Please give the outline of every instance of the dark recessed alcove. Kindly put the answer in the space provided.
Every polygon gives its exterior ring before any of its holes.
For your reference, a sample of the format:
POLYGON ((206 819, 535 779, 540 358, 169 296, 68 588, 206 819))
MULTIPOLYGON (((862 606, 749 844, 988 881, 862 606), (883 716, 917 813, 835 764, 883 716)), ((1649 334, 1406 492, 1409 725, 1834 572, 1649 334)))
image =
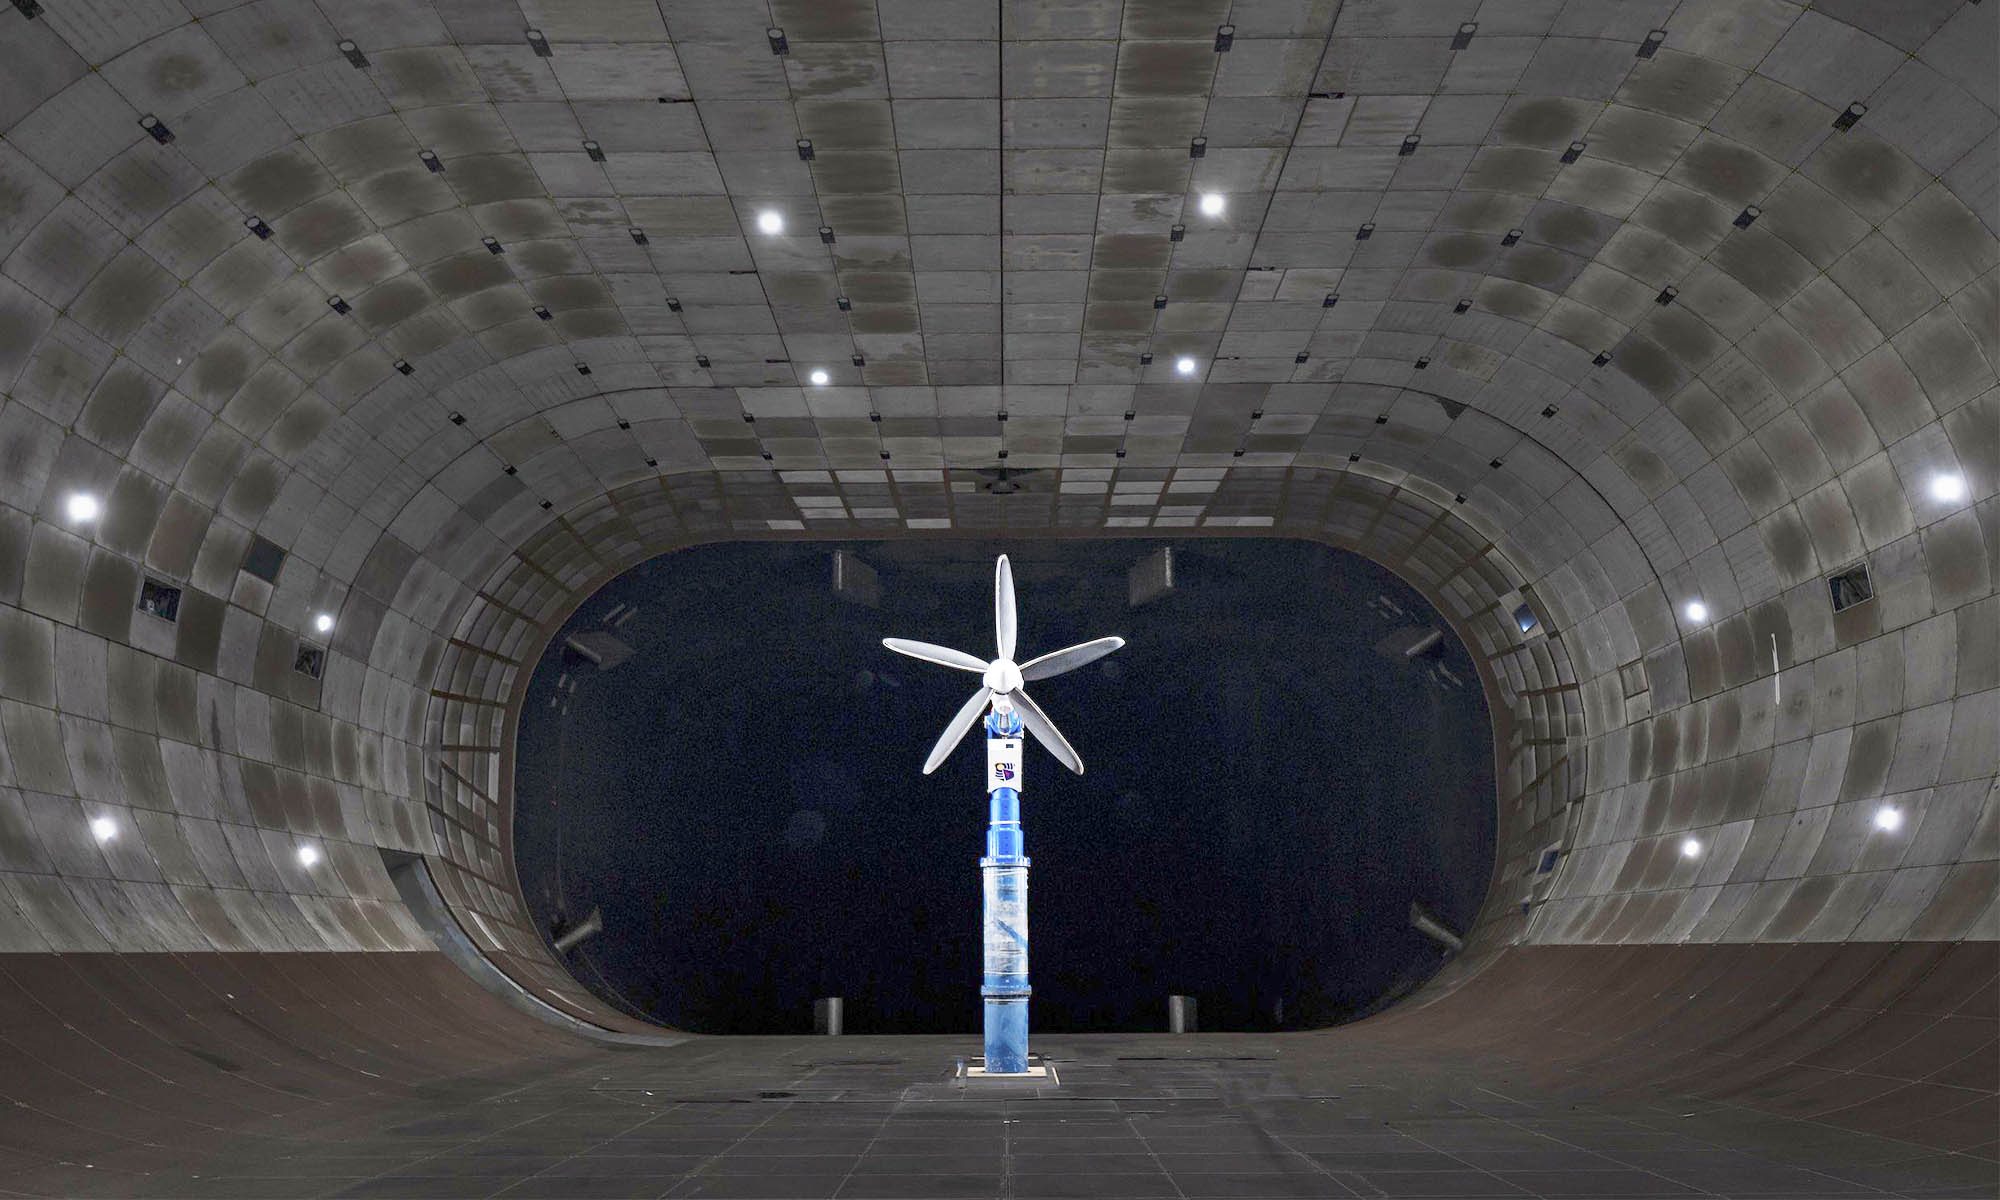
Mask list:
POLYGON ((1089 765, 1079 778, 1031 747, 1023 803, 1032 874, 1034 1026, 1041 1031, 1162 1029, 1167 993, 1194 994, 1204 1030, 1298 1028, 1338 1023, 1389 1004, 1436 971, 1444 951, 1409 923, 1413 900, 1461 934, 1479 910, 1493 862, 1495 803, 1490 718, 1466 649, 1415 591, 1375 562, 1315 543, 1274 538, 1182 541, 734 543, 676 551, 626 572, 579 608, 535 667, 517 737, 515 855, 528 905, 552 936, 598 907, 605 928, 565 956, 579 980, 621 1008, 682 1029, 720 1033, 806 1032, 814 996, 843 995, 849 1032, 970 1032, 978 1027, 978 871, 986 818, 977 733, 932 777, 919 774, 925 754, 977 678, 889 654, 882 636, 922 639, 992 656, 992 560, 1009 552, 1021 593, 1020 660, 1092 637, 1119 633, 1130 645, 1104 662, 1029 687, 1089 765), (1171 545, 1174 589, 1134 608, 1127 573, 1171 545))

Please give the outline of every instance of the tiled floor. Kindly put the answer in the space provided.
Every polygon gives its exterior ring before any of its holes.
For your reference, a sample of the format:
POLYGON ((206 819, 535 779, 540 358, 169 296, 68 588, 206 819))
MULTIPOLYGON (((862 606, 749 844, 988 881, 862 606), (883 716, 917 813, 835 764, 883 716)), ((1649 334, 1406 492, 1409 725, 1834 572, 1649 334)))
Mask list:
POLYGON ((400 1105, 305 1134, 261 1138, 215 1157, 210 1168, 96 1182, 76 1174, 76 1192, 213 1197, 719 1197, 735 1198, 1084 1197, 1679 1197, 1993 1196, 2000 1185, 1993 1162, 1711 1104, 1600 1098, 1533 1090, 1492 1069, 1458 1071, 1417 1055, 1309 1037, 1047 1036, 1036 1041, 1060 1073, 1060 1087, 958 1084, 953 1059, 977 1050, 971 1038, 715 1039, 664 1049, 607 1051, 532 1079, 460 1080, 429 1103, 400 1105))

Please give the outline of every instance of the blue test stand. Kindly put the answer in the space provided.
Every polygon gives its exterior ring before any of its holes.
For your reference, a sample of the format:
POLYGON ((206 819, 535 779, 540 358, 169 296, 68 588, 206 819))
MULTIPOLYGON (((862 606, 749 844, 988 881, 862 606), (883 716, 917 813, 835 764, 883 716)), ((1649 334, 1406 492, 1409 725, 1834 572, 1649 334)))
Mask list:
POLYGON ((984 722, 988 738, 989 823, 986 856, 980 860, 983 880, 983 944, 984 1070, 989 1076, 1028 1073, 1029 983, 1027 891, 1029 860, 1025 855, 1019 808, 1023 721, 1019 714, 998 702, 984 722))

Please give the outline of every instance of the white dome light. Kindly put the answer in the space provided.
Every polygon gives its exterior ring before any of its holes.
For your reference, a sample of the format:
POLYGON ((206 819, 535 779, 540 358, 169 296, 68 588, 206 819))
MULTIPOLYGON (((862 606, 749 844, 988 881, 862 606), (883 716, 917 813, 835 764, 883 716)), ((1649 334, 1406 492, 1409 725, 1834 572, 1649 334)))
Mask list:
POLYGON ((1963 476, 1956 474, 1943 473, 1933 476, 1930 482, 1930 491, 1933 498, 1942 502, 1955 502, 1963 499, 1966 490, 1963 476))
POLYGON ((757 224, 760 231, 766 234, 774 235, 782 232, 784 227, 784 220, 782 215, 774 210, 764 210, 757 216, 757 224))
POLYGON ((1696 857, 1702 852, 1702 845, 1697 839, 1690 837, 1683 840, 1680 847, 1681 853, 1684 857, 1696 857))
POLYGON ((333 629, 335 622, 331 614, 322 612, 314 617, 313 626, 316 631, 323 634, 329 632, 333 629))
POLYGON ((90 828, 93 836, 98 842, 103 843, 114 839, 117 834, 117 826, 115 821, 107 816, 100 816, 90 820, 90 828))
POLYGON ((1206 193, 1200 196, 1199 205, 1200 210, 1204 215, 1217 216, 1224 212, 1226 205, 1226 200, 1223 195, 1215 193, 1206 193))
POLYGON ((829 383, 830 379, 829 373, 823 369, 815 369, 810 374, 809 378, 811 383, 817 386, 823 386, 829 383))
POLYGON ((1699 624, 1706 621, 1709 615, 1707 607, 1702 601, 1694 600, 1687 603, 1684 611, 1688 621, 1699 624))
POLYGON ((1183 375, 1193 375, 1197 368, 1197 362, 1191 357, 1180 357, 1176 363, 1176 370, 1183 375))
POLYGON ((101 513, 101 503, 95 496, 87 493, 73 493, 66 500, 65 509, 68 519, 73 522, 85 523, 95 521, 101 513))
POLYGON ((297 852, 297 857, 300 864, 307 867, 315 866, 320 860, 320 851, 312 845, 301 845, 297 852))
POLYGON ((1900 809, 1894 806, 1884 806, 1878 809, 1874 817, 1874 823, 1878 829, 1886 831, 1894 831, 1900 828, 1903 822, 1903 815, 1900 809))

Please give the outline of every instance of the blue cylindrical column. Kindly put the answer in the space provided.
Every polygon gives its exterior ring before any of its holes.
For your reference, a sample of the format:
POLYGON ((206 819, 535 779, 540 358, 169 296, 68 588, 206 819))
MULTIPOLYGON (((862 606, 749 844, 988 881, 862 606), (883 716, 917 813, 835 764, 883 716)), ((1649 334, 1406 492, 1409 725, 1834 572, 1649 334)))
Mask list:
POLYGON ((1022 721, 1017 714, 1011 711, 990 713, 985 723, 988 734, 989 825, 986 856, 981 859, 983 900, 983 976, 985 1071, 990 1074, 1017 1074, 1027 1072, 1029 981, 1027 903, 1028 866, 1019 816, 1022 721))

